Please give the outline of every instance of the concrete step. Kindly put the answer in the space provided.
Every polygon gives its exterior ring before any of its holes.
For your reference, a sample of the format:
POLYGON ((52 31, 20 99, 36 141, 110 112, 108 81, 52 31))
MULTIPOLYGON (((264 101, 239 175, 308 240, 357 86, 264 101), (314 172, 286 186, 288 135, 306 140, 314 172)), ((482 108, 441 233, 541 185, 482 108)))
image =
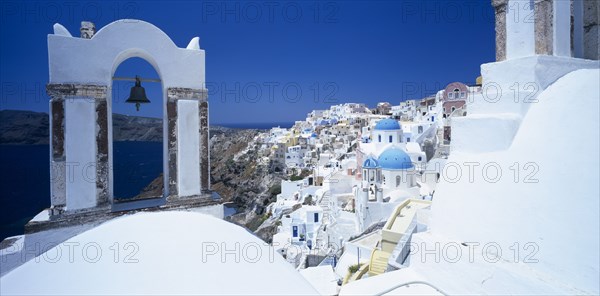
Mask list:
POLYGON ((376 249, 372 252, 369 266, 369 270, 368 272, 370 276, 373 276, 378 275, 384 273, 387 269, 388 264, 388 260, 390 256, 390 253, 381 250, 376 249))

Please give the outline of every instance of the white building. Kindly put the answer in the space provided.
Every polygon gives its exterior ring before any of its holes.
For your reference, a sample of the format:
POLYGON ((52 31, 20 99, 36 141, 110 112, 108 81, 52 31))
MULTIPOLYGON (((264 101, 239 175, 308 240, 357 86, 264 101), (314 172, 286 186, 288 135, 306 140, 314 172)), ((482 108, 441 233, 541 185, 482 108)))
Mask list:
POLYGON ((291 146, 287 148, 287 150, 285 154, 285 162, 286 168, 290 169, 295 168, 304 168, 304 151, 299 144, 294 146, 291 146))

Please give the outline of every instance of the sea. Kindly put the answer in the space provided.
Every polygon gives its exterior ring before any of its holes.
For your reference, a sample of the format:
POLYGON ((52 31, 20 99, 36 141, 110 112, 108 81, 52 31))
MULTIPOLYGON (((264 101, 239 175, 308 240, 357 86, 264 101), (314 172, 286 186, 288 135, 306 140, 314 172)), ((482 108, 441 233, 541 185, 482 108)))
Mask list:
MULTIPOLYGON (((42 210, 50 206, 50 180, 49 145, 0 145, 0 185, 0 241, 7 237, 22 234, 24 230, 24 225, 42 210)), ((114 157, 113 161, 114 187, 114 197, 124 199, 134 197, 148 184, 162 173, 162 142, 113 142, 114 157)))

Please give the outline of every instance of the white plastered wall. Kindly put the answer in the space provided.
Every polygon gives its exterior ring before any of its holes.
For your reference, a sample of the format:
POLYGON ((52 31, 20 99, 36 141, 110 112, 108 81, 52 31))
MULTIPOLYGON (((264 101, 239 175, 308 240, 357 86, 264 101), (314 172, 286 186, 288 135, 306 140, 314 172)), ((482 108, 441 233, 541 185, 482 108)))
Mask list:
POLYGON ((192 127, 198 127, 200 123, 198 114, 199 106, 198 101, 190 100, 178 100, 178 121, 177 125, 181 128, 177 129, 178 137, 177 152, 178 164, 178 174, 177 174, 179 190, 179 196, 187 196, 198 195, 200 192, 200 175, 199 134, 198 129, 192 127))
POLYGON ((67 170, 66 187, 66 210, 76 210, 94 207, 97 205, 96 198, 95 166, 96 160, 96 110, 94 100, 86 97, 68 97, 65 101, 65 145, 67 170))
POLYGON ((506 21, 506 55, 507 59, 512 59, 521 57, 530 56, 535 54, 535 48, 534 27, 535 23, 534 8, 534 0, 509 0, 507 8, 506 21))

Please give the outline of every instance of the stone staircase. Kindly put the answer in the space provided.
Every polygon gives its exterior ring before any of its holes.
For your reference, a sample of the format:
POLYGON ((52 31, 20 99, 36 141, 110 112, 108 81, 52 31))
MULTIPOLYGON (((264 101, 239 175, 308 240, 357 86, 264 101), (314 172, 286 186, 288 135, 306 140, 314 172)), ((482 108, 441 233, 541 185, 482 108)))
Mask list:
POLYGON ((368 274, 370 275, 368 276, 375 276, 383 273, 387 270, 388 264, 388 260, 390 256, 390 253, 381 250, 375 249, 374 249, 371 255, 368 274))
POLYGON ((331 224, 331 206, 330 208, 331 195, 329 191, 327 191, 318 203, 318 204, 323 210, 323 224, 326 225, 331 224))
MULTIPOLYGON (((323 225, 321 229, 325 228, 326 229, 332 226, 333 221, 332 221, 330 204, 330 200, 331 196, 328 190, 322 197, 318 203, 318 204, 323 210, 322 225, 323 225)), ((323 252, 327 252, 329 250, 325 250, 329 239, 328 239, 326 231, 319 231, 317 235, 317 239, 316 244, 318 246, 324 246, 323 252)))

